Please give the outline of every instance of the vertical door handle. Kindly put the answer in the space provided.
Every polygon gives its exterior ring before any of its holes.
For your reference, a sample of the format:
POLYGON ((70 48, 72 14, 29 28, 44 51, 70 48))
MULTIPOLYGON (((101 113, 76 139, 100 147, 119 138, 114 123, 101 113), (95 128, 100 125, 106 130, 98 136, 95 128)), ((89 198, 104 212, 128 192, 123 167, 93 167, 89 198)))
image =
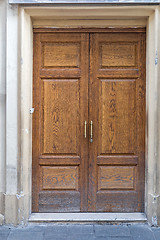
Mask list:
POLYGON ((87 137, 87 121, 85 121, 84 136, 86 139, 87 137))
POLYGON ((90 137, 90 141, 92 144, 93 140, 93 121, 91 121, 90 124, 91 128, 90 137))

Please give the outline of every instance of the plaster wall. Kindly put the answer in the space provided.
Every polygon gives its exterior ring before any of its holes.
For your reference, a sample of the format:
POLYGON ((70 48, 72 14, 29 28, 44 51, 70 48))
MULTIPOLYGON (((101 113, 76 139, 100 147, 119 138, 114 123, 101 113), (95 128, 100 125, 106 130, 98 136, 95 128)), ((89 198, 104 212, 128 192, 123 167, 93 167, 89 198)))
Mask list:
POLYGON ((20 111, 19 106, 19 98, 18 94, 19 88, 19 61, 18 63, 19 55, 19 48, 18 43, 19 45, 18 37, 19 31, 18 10, 18 6, 13 7, 6 3, 6 172, 5 170, 6 175, 6 179, 5 186, 6 186, 5 193, 5 223, 7 224, 11 223, 16 224, 17 222, 18 211, 17 200, 17 195, 20 189, 18 185, 19 183, 19 174, 20 170, 19 165, 19 127, 20 129, 19 122, 19 115, 20 111))
POLYGON ((158 73, 158 69, 159 65, 158 58, 158 48, 159 34, 158 36, 159 28, 159 9, 157 8, 154 13, 149 16, 147 27, 148 31, 147 38, 147 56, 146 60, 147 72, 147 88, 146 92, 147 98, 147 129, 146 150, 147 148, 146 155, 146 212, 151 224, 156 225, 158 221, 159 217, 157 211, 158 204, 157 192, 157 187, 158 181, 157 176, 158 173, 157 168, 159 159, 158 158, 158 150, 159 146, 158 139, 158 81, 159 78, 158 73))
MULTIPOLYGON (((160 225, 160 110, 159 112, 160 106, 160 97, 158 98, 158 102, 157 104, 158 108, 157 125, 158 130, 157 145, 157 151, 158 149, 157 158, 157 177, 156 175, 157 181, 157 186, 156 190, 157 200, 157 207, 158 223, 159 227, 160 225)), ((159 60, 160 58, 160 7, 158 10, 158 27, 159 25, 158 34, 158 49, 157 56, 159 60)), ((160 67, 158 64, 157 73, 158 87, 157 85, 158 92, 158 97, 160 94, 160 67)))
MULTIPOLYGON (((29 215, 31 214, 31 191, 32 187, 31 183, 32 171, 32 116, 29 111, 32 106, 32 60, 33 46, 32 42, 33 36, 32 32, 33 24, 35 27, 42 26, 62 27, 91 26, 109 26, 113 27, 118 26, 130 26, 134 27, 147 25, 147 60, 146 58, 147 76, 147 103, 146 151, 146 175, 145 198, 145 210, 150 224, 155 225, 160 224, 160 201, 159 197, 160 193, 160 181, 159 177, 160 169, 160 150, 159 146, 160 140, 159 120, 160 116, 159 107, 160 103, 159 94, 160 88, 159 83, 160 79, 160 66, 159 61, 157 61, 160 50, 159 42, 160 42, 160 6, 122 7, 51 7, 27 7, 7 5, 6 12, 7 16, 6 31, 6 48, 0 40, 0 49, 6 49, 6 66, 4 66, 6 74, 6 92, 7 96, 6 101, 6 158, 0 160, 2 164, 2 173, 6 168, 6 173, 2 180, 0 191, 5 191, 5 208, 0 206, 0 210, 4 208, 5 224, 24 224, 28 222, 29 215), (94 20, 101 19, 97 22, 94 20)), ((2 127, 5 126, 5 118, 2 127)), ((0 54, 0 59, 2 59, 2 54, 0 54)))
POLYGON ((1 1, 0 2, 0 134, 0 183, 0 224, 2 224, 4 219, 3 217, 4 213, 4 203, 5 183, 5 143, 6 137, 5 138, 6 131, 5 133, 6 119, 5 117, 6 113, 6 90, 5 71, 5 60, 6 60, 5 56, 6 48, 5 50, 6 30, 6 15, 5 13, 6 5, 4 0, 3 0, 1 1))

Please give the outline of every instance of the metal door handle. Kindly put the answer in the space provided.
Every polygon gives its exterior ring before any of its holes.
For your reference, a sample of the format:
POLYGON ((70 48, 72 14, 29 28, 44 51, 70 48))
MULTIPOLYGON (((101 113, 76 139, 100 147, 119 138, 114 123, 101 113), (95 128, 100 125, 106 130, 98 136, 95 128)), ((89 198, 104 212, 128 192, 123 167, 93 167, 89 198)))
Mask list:
POLYGON ((87 137, 87 121, 85 121, 84 136, 86 139, 87 137))
POLYGON ((92 144, 93 140, 93 121, 90 122, 91 128, 90 137, 90 141, 92 144))

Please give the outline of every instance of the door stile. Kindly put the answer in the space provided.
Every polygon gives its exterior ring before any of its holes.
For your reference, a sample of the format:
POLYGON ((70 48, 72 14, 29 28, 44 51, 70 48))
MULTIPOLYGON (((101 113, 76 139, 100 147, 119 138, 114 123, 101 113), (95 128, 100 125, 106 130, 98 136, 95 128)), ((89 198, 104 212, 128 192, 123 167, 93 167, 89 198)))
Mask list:
POLYGON ((34 113, 32 116, 32 126, 33 132, 32 137, 32 141, 34 144, 34 151, 32 151, 32 211, 34 212, 38 212, 39 210, 38 194, 39 192, 39 150, 40 152, 39 137, 38 139, 40 128, 39 130, 40 122, 40 97, 39 93, 40 83, 39 71, 41 63, 38 59, 41 59, 41 53, 40 38, 40 34, 34 34, 33 43, 35 47, 33 48, 35 49, 33 55, 33 80, 34 78, 33 85, 33 101, 34 113))
POLYGON ((88 125, 88 96, 89 46, 89 33, 60 33, 54 34, 34 33, 34 71, 33 75, 34 79, 33 86, 33 106, 35 110, 33 117, 33 195, 32 208, 34 212, 50 212, 65 211, 72 212, 87 211, 87 196, 88 174, 88 131, 86 139, 84 135, 84 124, 86 120, 88 125))
POLYGON ((88 211, 113 212, 128 212, 144 212, 144 197, 145 141, 145 33, 94 33, 90 33, 90 69, 89 92, 89 123, 93 120, 93 143, 89 142, 89 178, 88 201, 88 211))
POLYGON ((88 113, 88 94, 89 64, 89 34, 87 33, 82 33, 81 36, 81 53, 82 51, 81 60, 81 69, 83 69, 81 72, 81 76, 80 95, 81 103, 80 110, 81 108, 80 117, 81 121, 80 126, 81 130, 80 128, 81 137, 80 141, 81 163, 80 174, 81 178, 80 182, 81 190, 80 189, 81 195, 81 211, 85 212, 86 210, 87 212, 88 204, 88 199, 87 201, 88 195, 87 197, 88 191, 88 143, 89 135, 88 128, 89 124, 88 113), (85 121, 87 122, 86 129, 86 139, 85 136, 85 121))
POLYGON ((96 211, 96 198, 97 184, 96 161, 97 151, 96 147, 98 143, 98 119, 95 117, 98 116, 98 83, 96 73, 97 75, 97 67, 98 61, 99 60, 95 59, 97 48, 97 41, 95 41, 96 35, 97 34, 91 33, 90 34, 90 69, 89 90, 89 180, 88 201, 88 210, 89 212, 96 211), (93 142, 90 142, 91 126, 91 121, 93 121, 93 142))
POLYGON ((137 122, 140 124, 137 127, 137 142, 140 142, 137 146, 137 154, 139 157, 139 166, 137 172, 137 176, 139 180, 139 184, 137 184, 138 198, 138 209, 140 212, 144 212, 144 201, 145 187, 144 189, 145 183, 145 136, 144 131, 145 133, 146 119, 146 115, 145 117, 146 111, 146 106, 145 102, 146 98, 146 84, 143 83, 146 81, 146 61, 145 63, 146 55, 146 43, 145 41, 146 37, 146 33, 143 33, 139 34, 139 47, 140 51, 138 51, 142 54, 139 54, 139 62, 140 76, 137 83, 137 89, 136 96, 138 100, 137 118, 137 122))

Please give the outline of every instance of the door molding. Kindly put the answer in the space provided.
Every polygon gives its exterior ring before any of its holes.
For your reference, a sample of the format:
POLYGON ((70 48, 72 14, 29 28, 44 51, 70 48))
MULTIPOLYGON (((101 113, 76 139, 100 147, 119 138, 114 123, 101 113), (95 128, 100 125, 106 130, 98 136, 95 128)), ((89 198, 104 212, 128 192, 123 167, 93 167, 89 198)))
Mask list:
MULTIPOLYGON (((158 96, 158 63, 155 67, 155 54, 158 48, 158 39, 160 39, 158 33, 159 7, 143 7, 138 7, 138 11, 140 11, 139 16, 144 18, 148 17, 147 24, 147 55, 146 70, 147 68, 146 77, 146 104, 147 114, 146 121, 147 119, 146 130, 146 173, 145 196, 145 211, 148 220, 151 224, 156 225, 159 214, 158 210, 158 193, 157 191, 158 183, 154 173, 158 173, 158 139, 158 124, 157 120, 158 116, 158 101, 155 95, 158 96)), ((21 67, 21 96, 23 96, 21 103, 21 166, 25 170, 21 172, 22 180, 21 185, 24 195, 23 197, 24 207, 23 219, 27 222, 31 211, 31 188, 32 150, 32 118, 28 111, 32 105, 32 38, 33 34, 32 29, 32 18, 37 19, 41 17, 45 18, 47 13, 44 8, 33 8, 21 7, 21 48, 21 57, 23 60, 23 67, 21 67)), ((121 20, 125 17, 127 17, 130 10, 132 13, 130 19, 136 18, 137 14, 137 9, 135 6, 131 11, 131 7, 125 7, 121 13, 120 12, 121 8, 108 8, 110 14, 102 8, 97 9, 98 13, 96 11, 96 7, 94 7, 92 14, 98 18, 98 14, 100 19, 100 12, 103 16, 105 15, 109 18, 111 11, 114 16, 121 20)), ((75 15, 74 7, 69 8, 71 18, 75 15)), ((52 8, 53 17, 57 17, 56 8, 52 8)), ((82 9, 80 12, 82 20, 85 17, 82 9)), ((60 7, 57 11, 61 12, 61 17, 63 12, 60 7)))

